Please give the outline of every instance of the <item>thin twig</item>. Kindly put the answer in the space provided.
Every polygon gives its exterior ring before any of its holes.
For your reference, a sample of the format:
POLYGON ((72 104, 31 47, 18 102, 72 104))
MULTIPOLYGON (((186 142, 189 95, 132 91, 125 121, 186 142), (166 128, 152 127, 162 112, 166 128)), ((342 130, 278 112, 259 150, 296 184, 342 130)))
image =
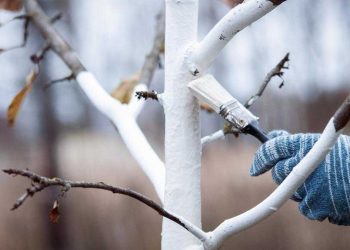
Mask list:
POLYGON ((219 130, 215 132, 202 138, 201 141, 202 147, 203 147, 210 143, 211 142, 221 139, 224 139, 225 138, 225 134, 223 130, 219 130))
MULTIPOLYGON (((267 74, 260 87, 257 93, 250 98, 244 105, 246 108, 250 108, 256 101, 256 100, 260 98, 264 92, 267 86, 271 80, 274 76, 280 77, 281 79, 284 73, 282 70, 284 69, 288 69, 288 66, 285 65, 289 62, 289 53, 287 53, 277 65, 267 74)), ((283 84, 284 80, 282 83, 283 84)))
POLYGON ((50 18, 50 21, 52 24, 60 20, 63 16, 64 15, 60 12, 54 15, 54 16, 50 18))
POLYGON ((147 55, 141 70, 140 75, 139 83, 142 83, 148 86, 149 86, 152 80, 154 73, 156 69, 159 65, 160 56, 164 51, 165 29, 165 9, 163 8, 157 16, 156 30, 156 34, 154 38, 153 46, 149 54, 147 55))
POLYGON ((66 81, 71 81, 75 79, 75 75, 72 73, 69 75, 58 79, 52 80, 49 82, 45 84, 44 85, 44 90, 46 90, 51 87, 57 83, 60 83, 66 81))
MULTIPOLYGON (((283 69, 289 69, 287 68, 289 67, 285 65, 289 62, 289 53, 287 53, 282 59, 266 76, 259 89, 257 93, 250 98, 244 105, 248 110, 256 101, 258 99, 261 97, 270 81, 275 76, 282 78, 283 74, 284 74, 283 69)), ((218 139, 222 139, 225 135, 229 134, 233 134, 237 137, 242 132, 237 129, 231 124, 227 122, 225 122, 223 130, 219 130, 210 135, 206 136, 202 138, 202 146, 203 146, 209 143, 218 139)), ((279 85, 280 89, 283 85, 284 81, 282 81, 283 82, 279 85)))
MULTIPOLYGON (((158 66, 160 68, 160 57, 163 52, 164 54, 165 29, 165 10, 164 6, 158 15, 157 14, 156 33, 154 39, 152 48, 148 55, 145 58, 145 60, 140 72, 135 73, 129 78, 125 80, 113 91, 112 95, 123 103, 129 103, 134 101, 131 94, 135 91, 136 86, 144 84, 148 88, 150 85, 155 72, 158 66)), ((135 97, 139 99, 143 97, 136 95, 135 97)), ((157 99, 151 98, 155 100, 157 99)))
POLYGON ((0 48, 0 53, 3 53, 11 51, 17 49, 25 47, 27 43, 29 35, 29 28, 30 20, 31 20, 29 16, 27 15, 17 17, 20 19, 24 19, 23 26, 23 34, 21 43, 17 45, 11 46, 13 47, 4 48, 0 48))
POLYGON ((49 51, 51 47, 49 43, 46 42, 42 48, 37 52, 34 54, 30 56, 31 61, 35 64, 40 64, 40 63, 44 58, 45 54, 49 51))
POLYGON ((0 27, 2 27, 14 21, 26 19, 30 16, 27 15, 18 15, 20 16, 16 16, 2 23, 0 23, 0 27))
MULTIPOLYGON (((23 35, 22 40, 20 44, 16 45, 6 48, 0 48, 0 53, 3 53, 11 51, 17 49, 24 48, 26 45, 28 40, 29 34, 29 26, 31 18, 31 17, 32 16, 24 14, 26 15, 20 15, 13 18, 3 23, 0 23, 0 27, 1 27, 16 20, 24 20, 23 27, 23 35)), ((62 13, 59 13, 50 18, 50 22, 53 24, 54 23, 62 18, 62 13)), ((47 44, 45 48, 47 49, 45 50, 49 50, 50 48, 49 44, 47 44)), ((43 51, 43 54, 47 52, 45 51, 43 51)), ((33 59, 31 58, 34 63, 33 59)))
POLYGON ((204 147, 208 144, 212 142, 217 140, 224 139, 227 134, 232 134, 236 137, 238 137, 242 132, 231 124, 225 121, 224 126, 224 128, 214 132, 215 133, 210 134, 206 136, 202 137, 201 141, 202 145, 202 147, 204 147))
POLYGON ((190 230, 195 226, 190 224, 182 218, 180 218, 165 209, 160 205, 156 203, 149 198, 139 193, 132 190, 114 186, 109 185, 102 182, 91 182, 75 181, 65 180, 58 178, 49 178, 39 175, 28 170, 8 169, 3 169, 2 171, 7 174, 15 177, 19 175, 27 178, 32 181, 31 187, 26 190, 26 192, 19 197, 11 209, 14 210, 20 207, 26 201, 28 197, 33 197, 37 193, 49 187, 56 186, 63 187, 65 193, 73 188, 96 189, 104 190, 119 194, 125 195, 135 199, 141 202, 156 211, 161 215, 181 226, 187 230, 190 230))
MULTIPOLYGON (((158 101, 160 100, 160 96, 156 91, 152 90, 153 91, 136 91, 135 94, 136 98, 140 100, 140 99, 144 99, 145 100, 150 99, 158 101)), ((215 111, 207 104, 202 102, 200 105, 201 110, 203 110, 209 113, 213 113, 215 111)))

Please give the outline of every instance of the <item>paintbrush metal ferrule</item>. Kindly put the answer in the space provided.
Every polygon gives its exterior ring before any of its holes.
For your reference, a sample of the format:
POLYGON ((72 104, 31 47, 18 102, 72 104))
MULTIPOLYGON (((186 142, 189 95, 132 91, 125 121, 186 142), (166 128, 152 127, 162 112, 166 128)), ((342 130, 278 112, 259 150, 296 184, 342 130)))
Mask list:
POLYGON ((242 130, 252 122, 257 121, 259 118, 255 116, 240 103, 240 102, 233 98, 232 100, 220 106, 220 110, 219 113, 223 118, 231 123, 237 128, 241 130, 242 130))

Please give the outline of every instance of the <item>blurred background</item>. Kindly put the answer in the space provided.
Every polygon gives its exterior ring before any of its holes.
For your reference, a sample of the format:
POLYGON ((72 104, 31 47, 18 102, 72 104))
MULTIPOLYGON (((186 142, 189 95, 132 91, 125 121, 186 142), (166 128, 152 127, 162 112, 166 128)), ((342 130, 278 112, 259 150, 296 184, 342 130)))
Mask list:
MULTIPOLYGON (((253 106, 252 111, 261 118, 262 124, 266 130, 283 129, 293 132, 321 132, 327 121, 349 92, 350 45, 350 1, 311 1, 293 0, 284 3, 271 13, 238 34, 217 59, 210 71, 232 94, 243 102, 256 92, 265 76, 288 51, 291 60, 284 76, 284 86, 280 88, 281 79, 274 79, 261 99, 253 106)), ((0 54, 0 168, 28 168, 43 175, 54 176, 76 180, 100 181, 133 189, 157 200, 154 190, 126 149, 118 134, 109 121, 94 108, 73 81, 59 83, 44 91, 43 85, 51 80, 67 76, 69 72, 60 59, 50 52, 45 58, 40 77, 34 85, 33 90, 25 100, 14 127, 8 128, 6 118, 7 108, 12 99, 25 83, 25 78, 32 66, 29 57, 39 49, 44 41, 32 26, 27 47, 0 54)), ((161 217, 152 210, 129 198, 98 191, 86 190, 71 190, 61 202, 61 217, 58 224, 52 224, 47 217, 57 194, 57 190, 45 191, 28 200, 18 211, 9 211, 15 201, 30 183, 19 177, 15 179, 0 173, 0 249, 160 249, 161 217)), ((155 32, 156 16, 163 6, 163 1, 115 0, 47 0, 39 1, 50 16, 62 11, 63 17, 55 26, 76 51, 87 68, 97 76, 104 88, 111 92, 121 81, 140 69, 147 54, 151 48, 155 32)), ((275 187, 269 174, 256 178, 249 177, 248 172, 255 151, 259 145, 254 138, 227 136, 226 140, 213 143, 203 148, 202 203, 203 228, 210 231, 224 220, 249 209, 268 195, 275 187)), ((290 201, 274 215, 258 225, 229 239, 222 249, 350 249, 349 228, 331 225, 327 222, 317 222, 309 221, 299 214, 297 204, 290 201)), ((163 143, 164 137, 164 115, 162 109, 156 102, 148 101, 138 120, 140 126, 159 155, 164 159, 163 143)), ((230 9, 228 5, 218 0, 200 0, 199 39, 230 9)), ((22 24, 19 20, 0 28, 0 48, 6 48, 20 43, 23 31, 22 24)), ((217 115, 202 112, 202 132, 203 136, 220 129, 224 123, 217 115)), ((160 66, 156 73, 150 88, 163 92, 163 70, 160 66)), ((3 22, 23 12, 11 12, 2 10, 0 14, 0 21, 3 22)))

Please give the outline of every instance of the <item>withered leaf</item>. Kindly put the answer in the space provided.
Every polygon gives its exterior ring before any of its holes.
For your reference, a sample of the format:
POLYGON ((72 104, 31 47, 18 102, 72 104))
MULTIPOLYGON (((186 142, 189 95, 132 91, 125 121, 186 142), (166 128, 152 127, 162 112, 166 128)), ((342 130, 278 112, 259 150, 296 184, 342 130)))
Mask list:
POLYGON ((49 213, 49 218, 52 223, 57 223, 59 219, 60 215, 59 208, 59 204, 57 200, 56 199, 51 210, 49 213))
POLYGON ((8 126, 11 127, 14 125, 15 121, 16 118, 22 103, 27 94, 29 93, 32 87, 34 80, 37 78, 38 72, 35 68, 29 74, 26 79, 26 83, 24 87, 21 90, 13 99, 11 103, 8 108, 7 114, 8 126))
POLYGON ((0 0, 0 9, 3 9, 11 11, 17 11, 21 9, 22 7, 22 5, 21 0, 0 0))
POLYGON ((136 73, 135 73, 128 78, 122 81, 115 90, 111 93, 112 97, 113 97, 118 100, 122 103, 126 104, 129 103, 129 102, 132 97, 132 96, 134 89, 138 83, 140 78, 140 73, 138 72, 136 73))
POLYGON ((203 110, 209 113, 215 112, 214 111, 207 103, 201 102, 200 105, 201 110, 203 110))

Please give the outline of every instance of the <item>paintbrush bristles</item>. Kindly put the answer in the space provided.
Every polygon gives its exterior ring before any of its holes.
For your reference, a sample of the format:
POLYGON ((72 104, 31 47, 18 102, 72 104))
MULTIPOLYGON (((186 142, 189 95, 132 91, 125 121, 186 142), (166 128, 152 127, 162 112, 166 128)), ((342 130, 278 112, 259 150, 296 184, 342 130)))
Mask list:
POLYGON ((231 94, 226 91, 212 75, 209 74, 190 82, 188 86, 194 95, 200 100, 208 104, 211 108, 215 110, 218 114, 220 110, 220 106, 234 99, 231 94))

